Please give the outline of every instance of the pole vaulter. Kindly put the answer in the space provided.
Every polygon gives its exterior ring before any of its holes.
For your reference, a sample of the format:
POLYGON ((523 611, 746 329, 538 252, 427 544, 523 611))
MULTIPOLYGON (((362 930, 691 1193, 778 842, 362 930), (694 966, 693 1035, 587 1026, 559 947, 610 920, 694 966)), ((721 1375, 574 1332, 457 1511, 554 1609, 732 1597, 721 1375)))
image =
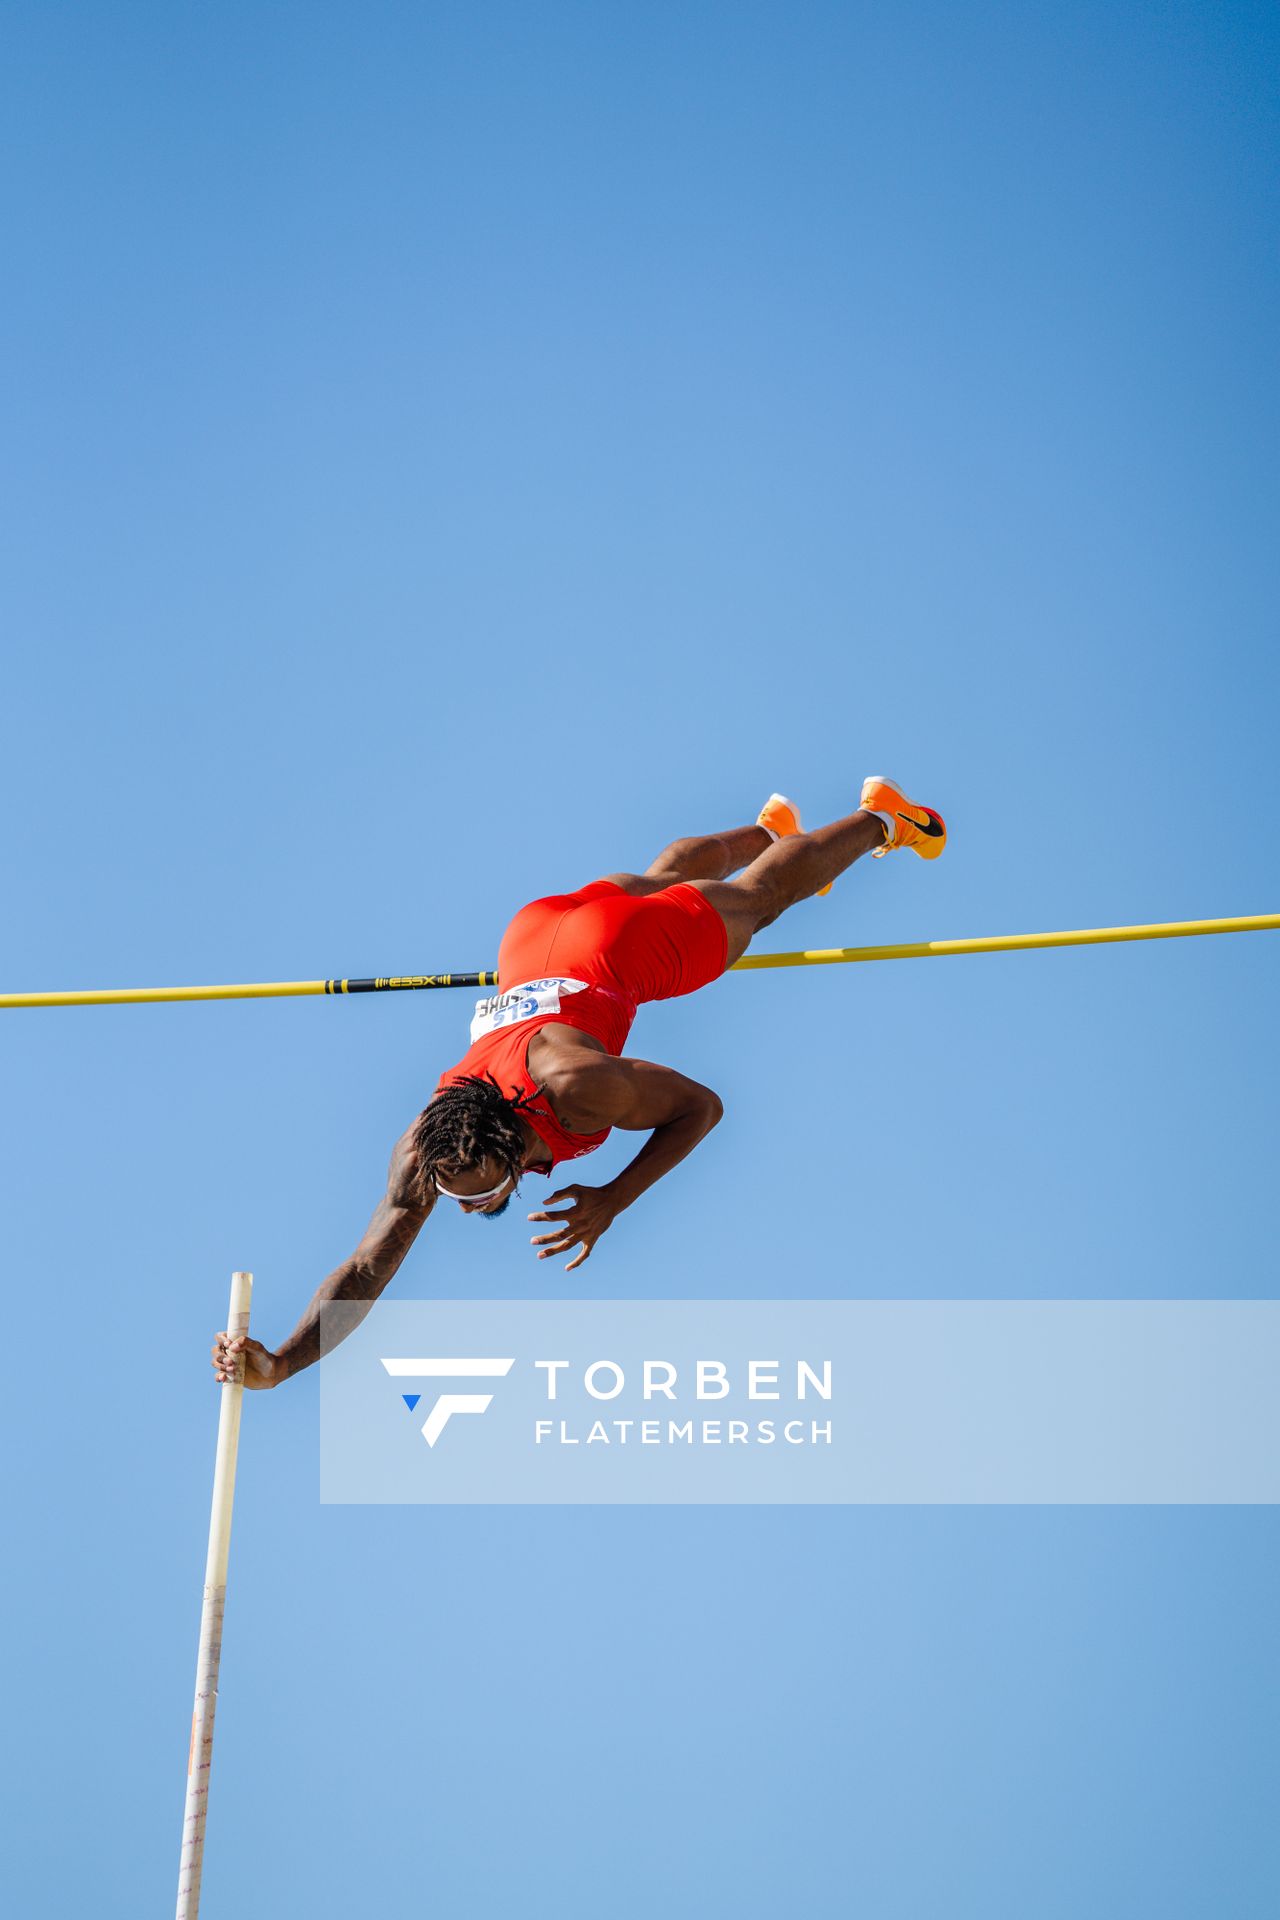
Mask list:
MULTIPOLYGON (((751 825, 670 844, 643 874, 616 873, 570 893, 532 900, 509 922, 494 969, 434 975, 0 996, 0 1007, 19 1008, 365 993, 463 987, 498 989, 477 1003, 467 1053, 440 1077, 432 1097, 393 1149, 386 1192, 355 1252, 324 1280, 294 1330, 274 1352, 248 1334, 249 1274, 235 1274, 227 1326, 210 1349, 215 1378, 223 1388, 188 1777, 177 1920, 197 1918, 242 1389, 274 1387, 321 1357, 321 1309, 334 1300, 369 1308, 384 1291, 440 1198, 491 1220, 506 1212, 526 1173, 544 1174, 599 1147, 614 1127, 650 1136, 630 1164, 602 1188, 566 1185, 547 1199, 568 1209, 527 1216, 552 1228, 531 1241, 539 1259, 574 1252, 568 1269, 579 1267, 620 1214, 690 1153, 722 1116, 719 1095, 673 1069, 622 1055, 639 1005, 692 993, 731 970, 956 956, 1280 929, 1280 914, 864 947, 748 955, 749 940, 789 907, 830 887, 865 852, 876 858, 904 847, 931 861, 943 853, 948 835, 940 813, 908 799, 896 783, 874 775, 864 783, 858 811, 807 834, 794 803, 774 793, 751 825)), ((346 1331, 363 1315, 343 1315, 346 1331)))

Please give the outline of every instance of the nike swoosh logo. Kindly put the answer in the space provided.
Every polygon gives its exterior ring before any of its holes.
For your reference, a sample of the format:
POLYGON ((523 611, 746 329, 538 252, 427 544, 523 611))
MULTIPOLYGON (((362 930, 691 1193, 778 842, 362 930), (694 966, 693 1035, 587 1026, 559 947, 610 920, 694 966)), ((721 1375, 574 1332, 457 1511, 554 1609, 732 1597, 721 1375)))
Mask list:
POLYGON ((898 811, 897 815, 899 819, 912 826, 928 837, 943 837, 945 830, 941 823, 928 816, 924 821, 916 821, 906 814, 898 811))

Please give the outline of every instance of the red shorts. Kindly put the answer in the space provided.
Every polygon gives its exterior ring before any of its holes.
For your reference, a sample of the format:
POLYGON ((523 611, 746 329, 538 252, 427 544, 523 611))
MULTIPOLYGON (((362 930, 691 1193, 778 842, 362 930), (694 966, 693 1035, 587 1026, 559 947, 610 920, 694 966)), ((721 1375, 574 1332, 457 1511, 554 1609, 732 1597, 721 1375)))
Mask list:
POLYGON ((608 988, 637 1004, 692 993, 722 975, 727 963, 727 930, 718 911, 695 886, 680 882, 644 897, 629 896, 613 881, 597 881, 572 893, 535 900, 519 910, 503 936, 497 961, 501 989, 546 976, 561 975, 608 988))

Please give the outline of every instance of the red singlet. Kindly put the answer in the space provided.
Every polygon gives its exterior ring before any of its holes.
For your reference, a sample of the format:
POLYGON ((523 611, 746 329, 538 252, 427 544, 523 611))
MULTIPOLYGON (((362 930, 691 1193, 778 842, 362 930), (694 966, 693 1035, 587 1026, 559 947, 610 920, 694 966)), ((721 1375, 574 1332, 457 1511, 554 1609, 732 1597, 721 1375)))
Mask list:
MULTIPOLYGON (((504 933, 497 962, 501 992, 477 1004, 470 1048, 456 1066, 442 1075, 436 1091, 469 1075, 493 1074, 504 1094, 535 1097, 540 1090, 527 1069, 527 1052, 532 1035, 548 1024, 565 1024, 596 1037, 610 1055, 620 1056, 640 1003, 688 994, 719 977, 727 962, 727 933, 719 912, 694 885, 679 882, 645 897, 630 896, 612 881, 597 881, 573 893, 537 899, 521 909, 504 933)), ((548 1149, 552 1166, 595 1149, 611 1131, 574 1135, 558 1123, 545 1100, 521 1110, 548 1149)))

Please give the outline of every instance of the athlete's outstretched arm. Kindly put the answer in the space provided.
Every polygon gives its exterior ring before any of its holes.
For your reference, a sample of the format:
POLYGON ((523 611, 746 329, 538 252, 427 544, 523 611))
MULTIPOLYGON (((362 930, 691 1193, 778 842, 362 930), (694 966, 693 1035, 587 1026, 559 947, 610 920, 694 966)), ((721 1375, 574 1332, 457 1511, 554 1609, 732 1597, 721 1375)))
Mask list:
POLYGON ((274 1353, 251 1337, 229 1340, 225 1332, 218 1332, 210 1352, 216 1379, 221 1382, 232 1377, 233 1357, 243 1350, 245 1357, 244 1385, 249 1388, 271 1388, 321 1358, 321 1310, 327 1304, 338 1301, 360 1303, 362 1309, 344 1316, 346 1333, 354 1330, 397 1272, 435 1202, 422 1205, 408 1193, 402 1141, 393 1156, 387 1190, 354 1253, 323 1280, 293 1332, 274 1353))
POLYGON ((620 1213, 689 1154, 722 1117, 723 1103, 713 1090, 668 1067, 636 1059, 594 1055, 583 1063, 575 1059, 560 1088, 548 1087, 558 1119, 575 1132, 593 1132, 609 1126, 629 1130, 654 1130, 635 1159, 602 1189, 571 1185, 551 1195, 547 1205, 568 1197, 574 1203, 566 1213, 531 1213, 529 1220, 557 1222, 557 1231, 533 1238, 540 1260, 581 1244, 582 1251, 565 1267, 568 1272, 587 1259, 596 1241, 620 1213))

